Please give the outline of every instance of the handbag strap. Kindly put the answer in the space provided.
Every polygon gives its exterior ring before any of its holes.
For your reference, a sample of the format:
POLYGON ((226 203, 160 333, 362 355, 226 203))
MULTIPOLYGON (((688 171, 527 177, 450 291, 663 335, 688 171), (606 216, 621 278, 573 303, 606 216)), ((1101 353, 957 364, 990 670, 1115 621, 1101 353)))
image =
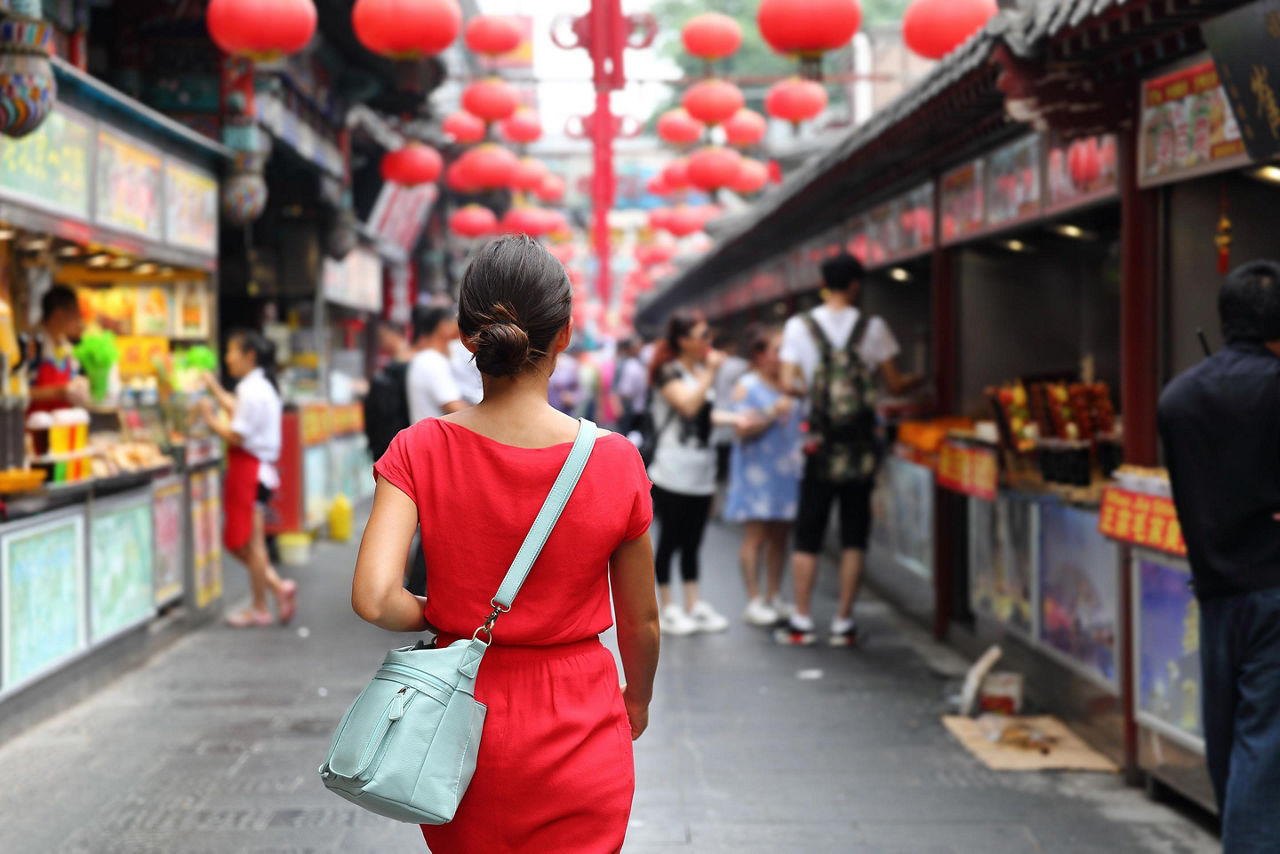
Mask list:
POLYGON ((571 450, 518 552, 491 603, 494 609, 478 632, 483 631, 491 635, 492 628, 499 615, 508 611, 560 517, 584 470, 593 449, 597 433, 597 425, 581 417, 579 429, 571 450))

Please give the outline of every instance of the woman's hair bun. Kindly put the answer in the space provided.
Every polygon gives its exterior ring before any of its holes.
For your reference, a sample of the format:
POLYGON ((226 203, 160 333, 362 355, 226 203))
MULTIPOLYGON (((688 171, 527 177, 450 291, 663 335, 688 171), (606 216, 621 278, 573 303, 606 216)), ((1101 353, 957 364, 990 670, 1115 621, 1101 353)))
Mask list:
POLYGON ((530 340, 528 334, 516 324, 511 322, 495 322, 484 326, 471 338, 475 349, 475 359, 478 370, 487 375, 497 377, 511 376, 521 372, 530 360, 530 340))

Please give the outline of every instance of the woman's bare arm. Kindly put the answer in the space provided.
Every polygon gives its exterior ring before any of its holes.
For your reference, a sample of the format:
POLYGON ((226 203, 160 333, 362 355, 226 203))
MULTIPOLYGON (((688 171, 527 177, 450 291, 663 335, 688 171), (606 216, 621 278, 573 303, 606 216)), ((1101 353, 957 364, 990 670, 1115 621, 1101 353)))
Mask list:
POLYGON ((389 631, 418 632, 429 630, 424 614, 425 598, 415 596, 403 588, 403 574, 406 556, 418 523, 417 507, 413 500, 401 490, 380 476, 377 483, 372 511, 362 539, 354 574, 351 599, 353 610, 364 620, 389 631))
POLYGON ((658 606, 655 593, 653 557, 650 537, 647 531, 642 536, 624 543, 613 553, 610 563, 610 576, 616 619, 618 641, 626 682, 623 692, 633 738, 638 738, 648 726, 648 711, 659 654, 658 606))

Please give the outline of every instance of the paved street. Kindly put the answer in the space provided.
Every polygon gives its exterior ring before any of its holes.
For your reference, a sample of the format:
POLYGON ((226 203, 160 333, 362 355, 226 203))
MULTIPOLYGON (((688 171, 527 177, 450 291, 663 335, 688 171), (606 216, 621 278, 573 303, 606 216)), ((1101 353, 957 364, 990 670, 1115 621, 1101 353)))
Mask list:
MULTIPOLYGON (((982 852, 1212 852, 1216 843, 1201 827, 1107 775, 999 774, 983 770, 940 726, 946 687, 917 654, 921 640, 882 605, 867 601, 861 613, 870 637, 860 650, 775 649, 761 632, 737 624, 727 634, 665 641, 650 731, 637 744, 638 785, 627 852, 982 852)), ((355 619, 346 602, 355 546, 322 545, 302 573, 300 617, 290 630, 235 631, 217 626, 193 634, 90 699, 0 747, 0 850, 8 854, 83 852, 102 854, 387 852, 424 850, 417 829, 368 815, 324 791, 315 773, 339 715, 395 639, 355 619)), ((709 597, 736 616, 741 608, 732 529, 713 527, 707 544, 709 597)), ((242 570, 231 565, 229 590, 243 596, 242 570)), ((832 605, 828 588, 818 616, 825 621, 832 605)))

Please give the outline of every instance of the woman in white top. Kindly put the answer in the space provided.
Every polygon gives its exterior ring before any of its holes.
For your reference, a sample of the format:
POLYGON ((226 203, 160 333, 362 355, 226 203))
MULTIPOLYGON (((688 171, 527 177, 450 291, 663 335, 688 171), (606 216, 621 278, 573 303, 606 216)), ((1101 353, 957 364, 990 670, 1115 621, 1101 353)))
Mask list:
POLYGON ((289 623, 296 611, 296 582, 281 579, 270 563, 265 538, 264 512, 279 481, 275 466, 281 450, 282 403, 274 381, 275 359, 273 345, 258 332, 238 330, 229 337, 225 358, 228 371, 237 381, 235 395, 227 393, 215 375, 206 375, 206 384, 221 410, 231 415, 229 422, 222 421, 211 400, 204 400, 204 417, 211 430, 228 444, 228 456, 223 497, 225 521, 224 544, 229 552, 246 565, 250 575, 253 601, 249 609, 229 616, 225 622, 234 627, 268 626, 274 622, 265 597, 268 587, 274 596, 280 624, 289 623))
POLYGON ((699 553, 716 486, 716 451, 711 441, 714 397, 712 386, 725 354, 711 349, 709 325, 697 314, 678 313, 670 319, 665 336, 655 352, 650 374, 653 391, 652 418, 658 437, 648 473, 653 485, 654 512, 661 529, 654 563, 661 603, 660 628, 669 635, 687 635, 699 631, 723 631, 729 622, 699 596, 699 553), (684 608, 675 601, 671 588, 671 562, 678 551, 684 597, 684 608))

